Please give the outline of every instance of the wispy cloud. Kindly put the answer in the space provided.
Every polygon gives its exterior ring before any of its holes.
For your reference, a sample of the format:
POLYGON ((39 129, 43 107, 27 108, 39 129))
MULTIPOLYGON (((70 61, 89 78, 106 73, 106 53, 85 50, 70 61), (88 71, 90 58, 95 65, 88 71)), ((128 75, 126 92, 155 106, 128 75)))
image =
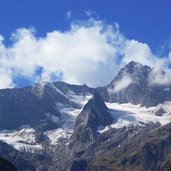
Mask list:
POLYGON ((162 59, 158 59, 158 60, 153 67, 152 71, 151 71, 149 76, 149 80, 148 80, 150 85, 166 85, 171 84, 171 71, 168 67, 167 64, 171 63, 167 60, 169 60, 168 58, 164 58, 162 59))
POLYGON ((123 50, 123 58, 122 62, 124 62, 126 64, 131 61, 134 61, 151 66, 153 66, 156 61, 158 60, 157 56, 155 56, 152 52, 150 48, 146 43, 142 43, 136 40, 130 40, 126 39, 124 43, 125 43, 122 52, 123 50))
POLYGON ((67 19, 70 19, 72 14, 70 10, 68 11, 67 11, 66 15, 67 19))
POLYGON ((124 73, 121 78, 121 79, 116 82, 115 86, 113 91, 115 92, 119 92, 123 90, 128 87, 132 82, 133 84, 133 81, 131 77, 128 73, 124 73))

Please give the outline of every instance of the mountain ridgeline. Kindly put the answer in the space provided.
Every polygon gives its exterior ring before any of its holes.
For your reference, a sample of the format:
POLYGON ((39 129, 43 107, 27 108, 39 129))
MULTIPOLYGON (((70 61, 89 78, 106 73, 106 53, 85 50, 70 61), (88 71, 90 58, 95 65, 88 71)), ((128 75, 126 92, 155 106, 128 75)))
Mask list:
MULTIPOLYGON (((120 70, 110 84, 104 87, 96 88, 91 88, 86 85, 71 85, 63 82, 47 83, 42 83, 22 88, 0 90, 0 156, 8 160, 16 166, 19 171, 23 171, 27 170, 32 171, 93 171, 167 171, 168 167, 171 162, 171 119, 171 106, 169 102, 171 101, 171 85, 169 81, 166 85, 160 79, 158 84, 151 81, 151 76, 153 69, 148 66, 132 61, 120 70), (111 110, 110 106, 114 106, 111 110), (151 119, 146 119, 146 116, 151 119)), ((165 76, 165 71, 160 72, 165 76)))
MULTIPOLYGON (((131 61, 133 62, 128 63, 124 68, 122 68, 112 82, 107 86, 101 90, 101 94, 105 100, 106 101, 114 102, 119 103, 125 103, 140 104, 140 105, 148 107, 155 106, 160 103, 162 103, 165 101, 170 101, 171 99, 171 84, 162 84, 163 79, 162 81, 161 79, 159 84, 151 84, 150 81, 150 74, 152 73, 152 69, 148 66, 135 62, 131 61), (119 90, 115 88, 121 83, 127 85, 123 88, 119 90)), ((165 75, 164 71, 163 73, 163 77, 165 75)))

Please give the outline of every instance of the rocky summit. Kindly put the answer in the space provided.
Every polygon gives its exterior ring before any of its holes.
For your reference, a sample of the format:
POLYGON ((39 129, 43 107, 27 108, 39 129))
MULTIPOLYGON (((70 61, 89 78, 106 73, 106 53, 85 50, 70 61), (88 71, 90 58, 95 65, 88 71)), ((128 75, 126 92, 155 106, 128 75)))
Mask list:
POLYGON ((53 83, 45 82, 22 88, 8 89, 0 89, 0 156, 4 159, 0 159, 0 169, 5 167, 20 171, 117 171, 168 171, 171 163, 171 81, 166 83, 161 79, 155 79, 159 74, 160 78, 165 77, 167 73, 161 70, 156 72, 154 68, 132 61, 123 67, 114 78, 107 86, 95 88, 91 88, 86 85, 72 85, 62 82, 55 82, 53 83))

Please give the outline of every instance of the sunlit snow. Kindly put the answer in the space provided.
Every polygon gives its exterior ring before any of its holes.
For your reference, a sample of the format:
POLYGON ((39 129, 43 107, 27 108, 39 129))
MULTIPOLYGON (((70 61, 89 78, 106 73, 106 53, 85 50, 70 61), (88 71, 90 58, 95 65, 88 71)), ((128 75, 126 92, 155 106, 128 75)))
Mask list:
POLYGON ((81 112, 82 108, 92 96, 91 94, 87 94, 87 95, 80 94, 78 95, 71 91, 69 91, 68 96, 70 97, 70 101, 72 101, 80 105, 81 108, 78 109, 70 107, 71 106, 66 106, 63 104, 57 104, 58 107, 61 107, 59 111, 60 111, 61 115, 60 122, 61 126, 60 128, 48 131, 45 132, 45 133, 49 139, 52 144, 57 144, 61 138, 69 138, 72 134, 76 120, 76 118, 80 112, 81 112))
POLYGON ((135 126, 143 126, 151 122, 155 123, 159 123, 162 125, 168 124, 171 120, 171 102, 164 102, 164 104, 158 104, 157 106, 148 108, 144 107, 142 107, 139 105, 135 105, 128 103, 123 104, 113 103, 106 103, 107 106, 110 110, 111 115, 112 115, 115 120, 115 122, 111 125, 105 127, 99 127, 99 128, 98 132, 102 133, 110 129, 111 128, 122 128, 122 127, 134 125, 135 126), (164 112, 161 116, 157 116, 156 113, 156 112, 161 109, 165 110, 164 111, 164 112))
POLYGON ((27 126, 24 127, 18 130, 4 130, 0 131, 0 140, 8 144, 13 146, 16 150, 30 152, 35 152, 37 150, 41 150, 42 148, 43 147, 39 144, 36 144, 35 139, 35 130, 32 128, 30 128, 27 126))

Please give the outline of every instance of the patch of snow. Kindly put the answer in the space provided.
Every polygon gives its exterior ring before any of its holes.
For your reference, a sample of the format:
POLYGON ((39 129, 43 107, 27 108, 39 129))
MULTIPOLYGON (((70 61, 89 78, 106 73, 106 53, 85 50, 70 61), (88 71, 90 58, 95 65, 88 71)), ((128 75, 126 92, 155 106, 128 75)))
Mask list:
POLYGON ((47 82, 48 86, 55 90, 56 92, 67 98, 69 98, 67 96, 56 87, 51 83, 49 81, 48 84, 47 82))
POLYGON ((39 151, 43 149, 41 145, 39 144, 32 145, 28 144, 18 143, 10 143, 12 144, 8 143, 9 144, 13 146, 16 150, 24 152, 35 153, 37 151, 39 151))
POLYGON ((117 128, 128 127, 132 125, 137 126, 144 126, 149 123, 151 122, 155 123, 159 123, 162 125, 168 124, 171 120, 171 102, 165 102, 162 104, 160 104, 154 107, 146 108, 147 107, 142 107, 139 105, 135 105, 128 103, 123 104, 113 103, 106 103, 107 106, 110 110, 111 115, 112 115, 116 122, 110 125, 105 127, 106 128, 100 128, 99 126, 98 132, 101 133, 102 133, 109 130, 111 128, 117 128), (161 107, 164 111, 164 112, 162 116, 157 116, 156 113, 161 107))
POLYGON ((65 114, 76 117, 77 115, 78 117, 78 115, 81 110, 82 109, 77 109, 69 107, 64 108, 60 109, 60 112, 64 114, 65 114))
POLYGON ((59 129, 56 129, 48 131, 45 132, 45 136, 46 134, 49 139, 51 143, 51 144, 55 145, 58 144, 59 140, 62 138, 69 138, 71 136, 72 132, 71 130, 71 132, 63 129, 61 128, 57 128, 59 129))
POLYGON ((44 87, 45 89, 46 82, 42 82, 39 84, 37 84, 32 87, 32 92, 40 98, 41 98, 44 92, 44 87))
MULTIPOLYGON (((57 144, 61 138, 69 138, 71 135, 73 131, 77 116, 81 112, 82 108, 92 96, 91 94, 81 94, 83 93, 77 94, 70 90, 69 90, 65 96, 71 101, 77 104, 78 104, 78 108, 74 108, 69 105, 57 102, 56 105, 57 108, 61 114, 61 117, 59 118, 49 113, 45 114, 51 119, 52 122, 59 123, 59 126, 60 128, 52 130, 46 131, 45 134, 49 139, 52 144, 57 144)), ((53 88, 56 89, 56 87, 53 88)), ((56 91, 58 91, 57 89, 56 91)))
POLYGON ((61 102, 56 102, 55 104, 57 109, 61 109, 67 106, 65 105, 67 104, 59 103, 61 102))
POLYGON ((41 145, 37 144, 36 145, 35 138, 35 131, 34 129, 27 126, 26 127, 22 126, 19 130, 1 130, 0 133, 0 140, 8 144, 13 146, 16 149, 20 151, 24 151, 31 152, 31 153, 37 150, 41 150, 42 149, 41 145))
POLYGON ((164 91, 170 91, 170 88, 165 88, 164 91))
MULTIPOLYGON (((61 122, 63 126, 61 127, 65 130, 69 130, 69 131, 73 130, 75 124, 76 118, 80 112, 81 112, 82 108, 81 109, 77 109, 69 107, 65 107, 59 110, 61 114, 62 117, 61 118, 60 122, 61 122)), ((92 96, 88 95, 87 96, 83 96, 73 95, 73 97, 72 101, 75 97, 75 103, 76 101, 80 103, 81 107, 83 107, 92 96)))
POLYGON ((76 119, 78 115, 81 111, 81 109, 68 108, 64 108, 60 110, 60 111, 62 115, 60 122, 61 122, 62 126, 62 127, 66 132, 70 131, 69 132, 73 131, 76 120, 76 119))
POLYGON ((59 118, 57 116, 51 115, 51 121, 55 123, 58 123, 59 122, 59 118))
POLYGON ((49 113, 46 113, 46 115, 49 119, 50 118, 51 121, 55 123, 58 123, 59 121, 59 117, 56 116, 49 113))
MULTIPOLYGON (((61 127, 57 129, 52 130, 45 132, 45 133, 49 139, 52 144, 57 144, 61 138, 69 138, 72 134, 76 120, 77 117, 80 112, 81 112, 82 108, 79 109, 74 108, 66 106, 62 106, 61 104, 62 108, 59 110, 61 114, 60 123, 61 127)), ((69 94, 71 99, 70 100, 81 105, 81 107, 83 107, 92 96, 90 95, 82 96, 84 95, 77 95, 73 92, 70 91, 69 94)))
POLYGON ((82 106, 84 106, 88 100, 92 97, 92 94, 87 94, 85 95, 81 93, 80 94, 76 94, 76 93, 70 90, 69 91, 68 96, 70 97, 70 101, 74 102, 81 105, 82 106))
MULTIPOLYGON (((60 123, 61 124, 61 128, 56 129, 47 131, 45 133, 49 139, 51 143, 51 144, 56 145, 54 144, 58 144, 59 140, 62 138, 67 138, 71 137, 74 127, 76 120, 76 118, 81 111, 83 109, 77 109, 69 107, 64 107, 59 110, 61 114, 60 123)), ((54 121, 55 121, 59 122, 59 120, 55 118, 58 118, 51 115, 51 119, 54 121)), ((88 102, 87 101, 87 98, 84 98, 84 103, 88 102)), ((83 104, 83 101, 82 102, 83 104)))

